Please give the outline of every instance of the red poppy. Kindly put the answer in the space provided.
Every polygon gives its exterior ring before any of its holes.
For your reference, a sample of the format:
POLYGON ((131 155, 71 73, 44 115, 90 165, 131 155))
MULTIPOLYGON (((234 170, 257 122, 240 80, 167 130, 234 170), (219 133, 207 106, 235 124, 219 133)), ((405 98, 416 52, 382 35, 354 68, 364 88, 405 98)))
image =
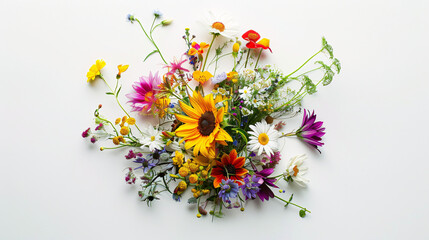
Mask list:
POLYGON ((260 39, 260 34, 253 30, 248 30, 247 32, 242 35, 242 38, 248 41, 255 42, 260 39))
POLYGON ((242 185, 242 182, 236 180, 241 180, 249 171, 243 167, 245 163, 245 157, 237 157, 237 153, 235 149, 228 154, 224 154, 221 159, 221 161, 216 161, 217 166, 212 169, 211 176, 215 178, 213 184, 215 188, 218 188, 221 182, 223 178, 225 180, 230 179, 235 181, 238 185, 242 185))

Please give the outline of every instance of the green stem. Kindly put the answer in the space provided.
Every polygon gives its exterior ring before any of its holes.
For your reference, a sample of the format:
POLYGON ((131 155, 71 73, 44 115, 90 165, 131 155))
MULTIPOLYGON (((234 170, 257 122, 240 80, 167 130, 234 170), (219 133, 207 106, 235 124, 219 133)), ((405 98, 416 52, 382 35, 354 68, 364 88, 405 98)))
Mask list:
POLYGON ((205 67, 208 57, 214 41, 217 36, 218 35, 214 34, 208 50, 206 56, 206 58, 205 58, 202 70, 203 73, 205 68, 205 67))
MULTIPOLYGON (((129 117, 131 116, 128 113, 123 107, 119 101, 117 96, 116 93, 115 93, 107 82, 102 75, 99 75, 99 76, 105 83, 114 95, 116 100, 116 101, 125 114, 129 117)), ((142 132, 136 124, 134 126, 136 127, 141 134, 143 134, 142 132)))
POLYGON ((298 71, 304 66, 312 59, 317 55, 325 49, 323 47, 322 49, 318 51, 318 52, 313 55, 307 60, 297 69, 285 77, 286 78, 287 78, 292 75, 298 71))
POLYGON ((141 28, 146 36, 151 42, 155 47, 158 53, 166 65, 167 63, 159 49, 155 42, 147 33, 141 23, 136 17, 135 19, 139 24, 141 28))
POLYGON ((263 48, 261 48, 260 52, 259 52, 257 60, 255 66, 255 68, 256 70, 260 57, 263 50, 263 48))
POLYGON ((248 53, 246 58, 245 67, 246 69, 248 61, 251 49, 248 49, 248 53))
POLYGON ((274 197, 284 202, 295 206, 299 208, 303 209, 307 212, 311 213, 312 212, 307 209, 303 207, 289 201, 283 199, 275 195, 274 197))

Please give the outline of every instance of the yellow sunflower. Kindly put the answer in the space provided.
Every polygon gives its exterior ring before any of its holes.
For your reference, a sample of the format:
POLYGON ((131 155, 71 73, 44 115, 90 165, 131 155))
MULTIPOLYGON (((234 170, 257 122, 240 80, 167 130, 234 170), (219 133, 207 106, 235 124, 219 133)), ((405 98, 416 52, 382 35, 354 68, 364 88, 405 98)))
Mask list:
POLYGON ((183 123, 175 132, 177 137, 184 137, 180 142, 185 141, 185 148, 188 149, 194 147, 193 152, 194 156, 197 156, 199 152, 204 156, 211 159, 215 158, 215 142, 223 145, 227 145, 226 141, 233 141, 230 135, 225 130, 220 127, 225 112, 224 107, 218 109, 215 107, 215 103, 212 93, 204 97, 198 92, 194 91, 190 100, 192 107, 182 102, 179 102, 182 110, 188 116, 176 114, 176 118, 183 123))

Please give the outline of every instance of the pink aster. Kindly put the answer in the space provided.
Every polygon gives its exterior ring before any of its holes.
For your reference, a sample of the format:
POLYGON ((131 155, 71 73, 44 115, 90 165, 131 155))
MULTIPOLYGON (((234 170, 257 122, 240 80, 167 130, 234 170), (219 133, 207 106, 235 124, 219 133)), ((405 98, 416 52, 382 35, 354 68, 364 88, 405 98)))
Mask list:
POLYGON ((167 73, 166 72, 167 77, 169 75, 173 75, 177 72, 175 71, 180 71, 189 72, 189 70, 182 67, 182 64, 188 60, 184 59, 186 60, 179 60, 175 59, 172 63, 171 61, 169 66, 168 64, 166 67, 171 70, 167 73))
POLYGON ((155 96, 159 90, 159 86, 163 80, 158 76, 158 72, 153 75, 150 71, 149 76, 143 76, 139 78, 139 81, 135 82, 132 86, 135 92, 130 93, 126 95, 130 100, 132 108, 132 111, 134 111, 146 113, 150 113, 152 109, 153 104, 157 101, 155 96))

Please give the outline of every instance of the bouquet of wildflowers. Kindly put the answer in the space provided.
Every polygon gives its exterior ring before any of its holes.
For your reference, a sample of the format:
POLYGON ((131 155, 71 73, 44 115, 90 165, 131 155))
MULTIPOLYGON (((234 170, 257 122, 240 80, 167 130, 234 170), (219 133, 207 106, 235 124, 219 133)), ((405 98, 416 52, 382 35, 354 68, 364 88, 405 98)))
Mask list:
POLYGON ((182 54, 172 61, 167 61, 153 38, 155 30, 170 24, 172 20, 163 20, 160 12, 154 12, 154 21, 148 30, 134 15, 128 15, 128 20, 139 25, 154 49, 145 59, 158 55, 164 64, 163 68, 148 72, 132 85, 133 91, 126 95, 131 112, 155 118, 159 124, 145 126, 129 113, 117 98, 121 92, 122 76, 129 66, 119 64, 116 80, 106 80, 101 71, 107 64, 102 60, 97 60, 87 73, 88 83, 98 78, 104 81, 108 88, 107 94, 115 98, 124 115, 114 120, 101 115, 101 103, 94 113, 95 125, 82 133, 82 137, 89 138, 92 144, 100 140, 106 141, 100 150, 127 148, 126 158, 130 165, 125 176, 126 184, 140 184, 139 197, 149 205, 160 198, 162 192, 168 192, 176 202, 186 197, 189 204, 196 204, 197 217, 208 214, 222 218, 224 209, 240 208, 243 212, 246 201, 267 201, 273 198, 298 208, 300 217, 306 216, 309 210, 292 202, 293 194, 286 198, 280 196, 286 191, 278 189, 279 194, 273 193, 281 181, 304 186, 309 182, 304 176, 307 170, 305 155, 294 156, 285 161, 280 152, 281 146, 279 139, 286 137, 295 137, 320 152, 319 147, 323 146, 322 138, 326 132, 322 121, 317 121, 315 112, 301 108, 302 98, 316 92, 318 86, 330 84, 335 74, 340 72, 340 63, 333 55, 333 49, 323 37, 320 49, 293 72, 286 74, 272 65, 259 65, 261 53, 271 54, 270 40, 262 37, 257 31, 251 30, 240 32, 224 17, 211 14, 207 20, 207 35, 211 35, 211 43, 202 42, 186 28, 183 36, 184 44, 182 54), (288 119, 302 114, 302 124, 291 132, 283 132, 288 119), (310 61, 324 52, 326 61, 315 61, 315 67, 303 70, 310 61), (280 174, 274 174, 276 166, 282 169, 280 174), (319 72, 319 79, 313 80, 314 72, 319 72))

